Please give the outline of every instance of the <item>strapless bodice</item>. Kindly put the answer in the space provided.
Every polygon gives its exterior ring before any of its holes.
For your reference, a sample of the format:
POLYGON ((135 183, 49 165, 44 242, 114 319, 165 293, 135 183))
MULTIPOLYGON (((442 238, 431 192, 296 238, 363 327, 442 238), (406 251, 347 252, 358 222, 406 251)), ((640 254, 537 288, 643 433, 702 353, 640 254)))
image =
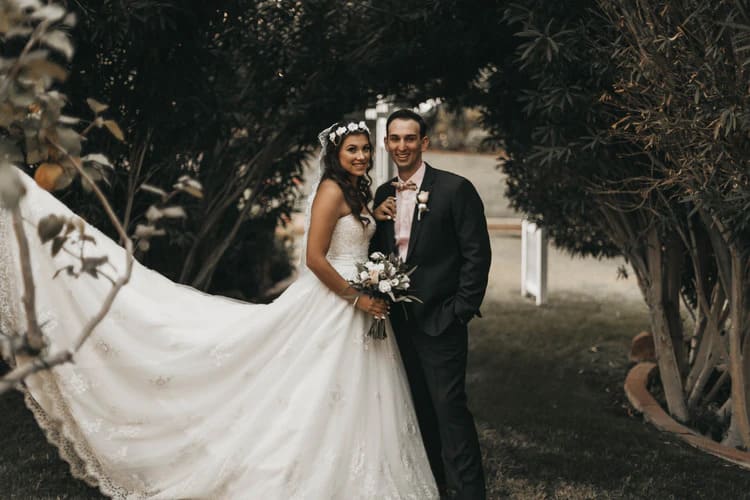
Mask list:
POLYGON ((326 257, 336 268, 340 264, 354 264, 358 262, 362 262, 367 259, 370 240, 375 232, 375 221, 369 214, 364 215, 370 222, 364 226, 356 216, 350 214, 338 219, 332 235, 329 250, 326 257))

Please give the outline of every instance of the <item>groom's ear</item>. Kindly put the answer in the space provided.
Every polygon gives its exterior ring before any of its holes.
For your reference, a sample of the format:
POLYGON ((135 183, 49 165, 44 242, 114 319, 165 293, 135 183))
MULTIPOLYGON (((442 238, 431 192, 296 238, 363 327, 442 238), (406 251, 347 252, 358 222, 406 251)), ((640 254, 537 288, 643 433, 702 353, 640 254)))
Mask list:
POLYGON ((425 135, 421 140, 421 151, 423 152, 427 150, 429 145, 429 136, 425 135))

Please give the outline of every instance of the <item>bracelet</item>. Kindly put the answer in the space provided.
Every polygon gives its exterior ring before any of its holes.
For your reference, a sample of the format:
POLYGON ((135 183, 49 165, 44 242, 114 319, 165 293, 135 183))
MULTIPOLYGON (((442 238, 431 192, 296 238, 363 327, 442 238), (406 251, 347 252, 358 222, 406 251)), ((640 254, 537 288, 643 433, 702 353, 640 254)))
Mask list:
POLYGON ((360 297, 361 296, 357 295, 354 300, 352 304, 355 309, 357 304, 357 303, 360 297))

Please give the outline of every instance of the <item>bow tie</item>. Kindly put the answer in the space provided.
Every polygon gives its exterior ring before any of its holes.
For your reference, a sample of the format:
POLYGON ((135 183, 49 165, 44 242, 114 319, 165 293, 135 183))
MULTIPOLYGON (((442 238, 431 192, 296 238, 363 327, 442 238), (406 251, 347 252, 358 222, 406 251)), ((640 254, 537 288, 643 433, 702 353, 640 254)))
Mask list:
POLYGON ((412 180, 406 181, 397 180, 392 182, 391 181, 391 185, 395 187, 398 192, 405 190, 410 190, 417 191, 417 186, 412 180))

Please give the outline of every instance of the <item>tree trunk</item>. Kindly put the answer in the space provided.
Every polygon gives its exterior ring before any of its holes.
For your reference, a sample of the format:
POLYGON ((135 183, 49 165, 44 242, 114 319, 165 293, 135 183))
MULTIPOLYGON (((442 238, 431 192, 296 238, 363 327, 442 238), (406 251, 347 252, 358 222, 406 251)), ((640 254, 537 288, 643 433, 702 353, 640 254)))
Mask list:
MULTIPOLYGON (((722 356, 725 352, 720 333, 721 316, 724 306, 725 299, 722 288, 718 284, 711 304, 711 308, 705 316, 705 330, 698 346, 692 369, 686 380, 686 388, 689 394, 688 401, 688 406, 693 409, 700 401, 707 383, 717 364, 722 362, 722 356)), ((699 309, 703 310, 700 304, 699 309)))
POLYGON ((682 275, 684 263, 684 252, 685 248, 680 239, 675 234, 671 234, 662 240, 662 261, 663 283, 662 298, 677 365, 681 380, 685 378, 689 370, 688 359, 688 352, 680 310, 680 293, 682 286, 682 275))
POLYGON ((747 289, 745 277, 745 268, 747 262, 742 253, 733 244, 730 248, 731 270, 730 304, 731 312, 731 324, 729 330, 729 363, 731 379, 732 414, 732 424, 735 428, 742 445, 746 449, 750 448, 750 415, 748 411, 748 377, 750 370, 750 364, 744 360, 750 359, 750 344, 747 340, 746 330, 747 326, 746 308, 747 304, 747 289))
MULTIPOLYGON (((647 238, 648 244, 647 257, 649 276, 649 285, 647 291, 647 298, 654 336, 655 349, 660 376, 665 393, 668 409, 671 415, 680 422, 687 422, 689 415, 685 399, 678 355, 683 349, 678 350, 673 339, 679 339, 680 345, 682 341, 682 332, 681 323, 675 323, 674 319, 670 317, 674 312, 675 305, 665 298, 668 293, 674 293, 675 284, 668 282, 677 275, 670 267, 671 263, 667 262, 663 259, 664 254, 658 228, 654 227, 649 229, 647 238)), ((677 313, 679 316, 679 301, 677 301, 677 313)))

